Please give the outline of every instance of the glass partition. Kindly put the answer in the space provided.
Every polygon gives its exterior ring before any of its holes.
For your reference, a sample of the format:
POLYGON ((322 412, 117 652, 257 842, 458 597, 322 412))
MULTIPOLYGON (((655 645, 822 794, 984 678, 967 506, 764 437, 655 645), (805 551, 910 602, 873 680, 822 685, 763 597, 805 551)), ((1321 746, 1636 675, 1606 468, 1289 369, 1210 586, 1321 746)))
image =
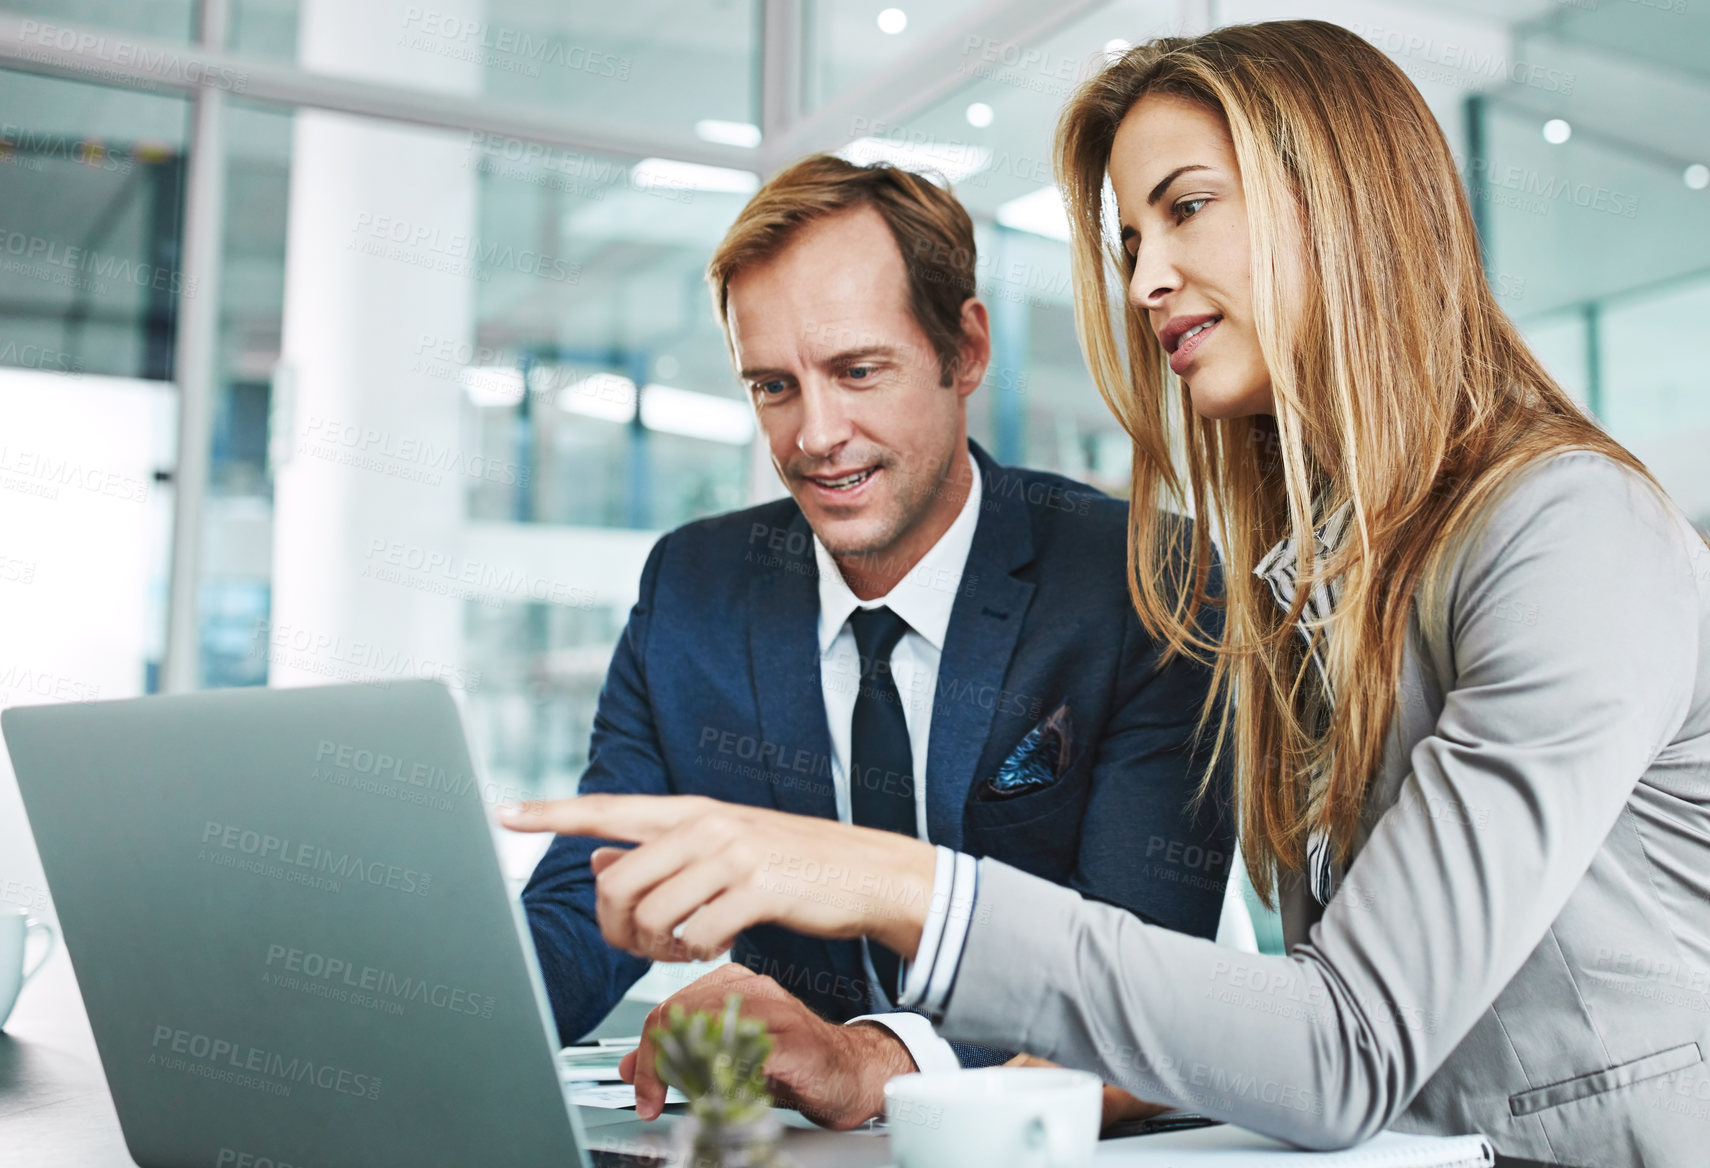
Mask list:
POLYGON ((166 42, 189 43, 192 38, 194 0, 4 0, 0 8, 21 18, 60 28, 70 26, 96 29, 120 37, 128 34, 166 42))
POLYGON ((81 82, 0 71, 0 203, 7 211, 0 246, 0 364, 74 375, 86 373, 163 380, 170 377, 178 298, 195 294, 178 262, 186 106, 179 98, 130 94, 81 82))
POLYGON ((1564 383, 1575 386, 1612 435, 1639 455, 1701 527, 1710 528, 1710 471, 1702 453, 1710 444, 1710 334, 1703 326, 1710 303, 1710 34, 1710 14, 1680 5, 1568 6, 1548 25, 1521 31, 1516 55, 1552 63, 1563 84, 1514 86, 1501 99, 1474 108, 1489 149, 1474 187, 1483 205, 1493 284, 1512 293, 1505 303, 1564 383))
MULTIPOLYGON (((796 79, 809 145, 937 173, 976 221, 978 291, 993 313, 994 361, 970 408, 970 432, 1002 461, 1055 469, 1119 495, 1126 490, 1129 444, 1090 382, 1074 333, 1065 224, 1051 176, 1051 134, 1072 86, 1111 53, 1150 36, 1227 22, 1309 16, 1338 20, 1387 52, 1419 85, 1458 158, 1478 217, 1494 292, 1569 391, 1652 466, 1700 523, 1710 523, 1705 319, 1710 289, 1710 16, 1695 6, 1558 4, 1545 17, 1448 1, 1388 4, 1127 0, 1097 5, 1027 44, 994 34, 986 5, 803 3, 794 41, 762 60, 763 3, 747 0, 621 6, 518 0, 421 5, 310 0, 232 0, 228 44, 239 57, 299 69, 306 85, 333 74, 457 99, 517 117, 486 128, 451 130, 229 97, 221 142, 228 198, 219 266, 220 342, 201 584, 202 680, 208 686, 438 676, 459 695, 498 790, 557 793, 574 789, 600 684, 649 547, 664 529, 777 494, 703 285, 707 257, 773 158, 757 138, 763 86, 796 79), (651 148, 621 151, 637 138, 753 149, 755 169, 707 169, 651 148), (591 131, 585 148, 546 145, 514 134, 532 116, 591 131), (884 76, 895 86, 835 126, 813 116, 884 76), (942 54, 931 77, 896 73, 931 44, 942 54)), ((154 683, 164 596, 177 309, 194 290, 180 260, 190 101, 97 79, 68 80, 1 68, 0 373, 17 407, 26 392, 111 413, 87 423, 111 471, 150 501, 88 516, 91 533, 131 522, 109 608, 131 622, 99 677, 16 649, 6 667, 139 693, 154 683)), ((0 0, 0 10, 35 22, 189 45, 191 0, 0 0)), ((23 541, 13 555, 11 619, 48 628, 82 592, 44 584, 78 569, 23 541)), ((72 511, 43 498, 37 445, 7 438, 0 503, 26 533, 72 511)))

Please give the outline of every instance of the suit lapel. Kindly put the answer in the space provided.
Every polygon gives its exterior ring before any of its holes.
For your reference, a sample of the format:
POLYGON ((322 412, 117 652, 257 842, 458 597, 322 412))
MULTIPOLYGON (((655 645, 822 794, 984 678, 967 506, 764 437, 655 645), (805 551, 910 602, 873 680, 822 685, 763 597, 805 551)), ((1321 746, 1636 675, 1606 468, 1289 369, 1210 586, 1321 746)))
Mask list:
POLYGON ((753 684, 761 731, 756 763, 765 767, 771 804, 781 811, 836 819, 837 815, 818 647, 818 610, 817 572, 809 525, 799 511, 791 522, 786 547, 806 547, 805 554, 776 553, 758 568, 750 584, 748 623, 753 684))
POLYGON ((969 443, 982 475, 982 508, 941 654, 928 748, 927 787, 928 830, 932 842, 953 848, 961 847, 964 808, 975 770, 1000 703, 1019 696, 1002 694, 1003 683, 1036 585, 1011 573, 1033 560, 1033 542, 1024 496, 1004 489, 1014 474, 998 466, 975 443, 969 443))

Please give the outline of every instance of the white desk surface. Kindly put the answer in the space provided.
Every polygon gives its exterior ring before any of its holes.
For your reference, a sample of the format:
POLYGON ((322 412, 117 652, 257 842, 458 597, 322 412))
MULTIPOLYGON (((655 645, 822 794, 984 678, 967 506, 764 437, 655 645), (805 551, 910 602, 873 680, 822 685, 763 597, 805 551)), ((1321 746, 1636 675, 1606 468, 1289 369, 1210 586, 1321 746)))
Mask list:
MULTIPOLYGON (((60 946, 39 975, 25 987, 0 1039, 0 1162, 20 1168, 133 1168, 101 1066, 69 959, 60 946)), ((834 1133, 813 1127, 793 1112, 777 1113, 789 1129, 786 1147, 800 1168, 876 1168, 890 1163, 888 1139, 881 1133, 834 1133)), ((669 1148, 671 1119, 644 1125, 629 1111, 586 1109, 581 1109, 592 1143, 612 1146, 669 1148)))

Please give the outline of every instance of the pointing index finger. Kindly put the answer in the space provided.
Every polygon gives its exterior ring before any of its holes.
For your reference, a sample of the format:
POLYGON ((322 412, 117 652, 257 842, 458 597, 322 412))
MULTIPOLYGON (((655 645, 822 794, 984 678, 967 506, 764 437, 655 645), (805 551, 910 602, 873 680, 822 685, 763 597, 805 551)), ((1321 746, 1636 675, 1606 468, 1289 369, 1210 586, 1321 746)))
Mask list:
POLYGON ((558 834, 643 843, 675 827, 695 814, 695 804, 701 801, 692 797, 592 794, 566 799, 529 801, 500 808, 499 819, 505 827, 518 832, 553 832, 558 834))

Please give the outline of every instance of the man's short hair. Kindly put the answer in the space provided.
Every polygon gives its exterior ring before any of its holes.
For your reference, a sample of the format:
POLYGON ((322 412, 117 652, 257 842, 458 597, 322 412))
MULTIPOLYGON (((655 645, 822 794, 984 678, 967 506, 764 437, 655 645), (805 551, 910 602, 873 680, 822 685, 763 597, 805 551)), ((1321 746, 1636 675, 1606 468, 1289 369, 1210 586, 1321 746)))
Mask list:
POLYGON ((815 154, 796 162, 769 180, 748 202, 717 248, 706 271, 720 321, 729 340, 728 285, 739 272, 777 257, 805 225, 845 211, 871 206, 887 222, 907 268, 912 314, 934 348, 940 366, 941 384, 950 385, 958 366, 962 338, 962 304, 975 294, 976 248, 971 217, 954 195, 919 175, 884 163, 858 165, 828 154, 815 154))

